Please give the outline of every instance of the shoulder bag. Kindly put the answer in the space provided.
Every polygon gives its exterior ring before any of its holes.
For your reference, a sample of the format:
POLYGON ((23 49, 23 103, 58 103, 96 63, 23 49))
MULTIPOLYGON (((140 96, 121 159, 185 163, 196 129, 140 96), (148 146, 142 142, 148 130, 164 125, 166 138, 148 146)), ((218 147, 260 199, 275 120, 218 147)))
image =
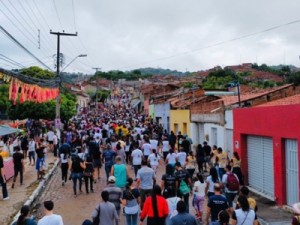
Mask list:
POLYGON ((99 225, 100 223, 100 203, 96 209, 97 211, 97 215, 94 219, 93 217, 93 225, 99 225))

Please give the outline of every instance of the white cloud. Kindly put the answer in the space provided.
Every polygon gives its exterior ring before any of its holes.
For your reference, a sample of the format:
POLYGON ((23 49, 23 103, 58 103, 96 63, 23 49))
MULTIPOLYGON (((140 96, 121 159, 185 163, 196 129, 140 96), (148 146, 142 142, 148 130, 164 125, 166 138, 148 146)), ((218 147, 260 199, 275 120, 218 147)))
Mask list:
MULTIPOLYGON (((36 45, 30 42, 37 43, 37 38, 31 38, 31 42, 26 39, 19 29, 26 33, 30 32, 33 36, 37 37, 37 31, 17 23, 18 29, 0 12, 1 25, 10 32, 32 52, 42 58, 56 53, 56 37, 49 34, 49 28, 55 31, 78 32, 78 37, 61 37, 61 51, 71 59, 82 53, 88 54, 88 57, 76 59, 70 66, 70 71, 78 68, 82 71, 93 72, 92 67, 100 67, 104 70, 119 69, 133 69, 149 66, 176 69, 183 71, 187 69, 193 71, 207 69, 216 65, 224 66, 246 62, 266 62, 273 65, 283 63, 299 65, 299 50, 300 22, 231 42, 226 41, 264 30, 268 28, 300 19, 298 11, 300 2, 292 0, 266 0, 262 1, 256 0, 251 1, 231 0, 224 1, 214 0, 205 1, 201 0, 113 0, 107 1, 101 0, 55 0, 57 10, 59 14, 60 23, 52 0, 27 0, 25 5, 24 1, 15 0, 9 0, 22 14, 16 16, 23 21, 30 21, 26 13, 19 3, 21 1, 33 18, 38 17, 37 25, 40 29, 42 34, 41 38, 42 50, 38 50, 36 45), (76 29, 74 25, 74 16, 72 8, 72 1, 74 4, 76 29), (218 43, 221 43, 213 47, 208 47, 218 43), (40 11, 35 7, 35 2, 40 11), (44 19, 39 14, 43 14, 44 19)), ((1 34, 0 51, 5 53, 9 57, 19 61, 27 61, 32 59, 1 34)), ((6 1, 1 1, 0 10, 6 10, 3 4, 13 10, 13 6, 6 1)), ((8 17, 14 18, 7 12, 8 17)))

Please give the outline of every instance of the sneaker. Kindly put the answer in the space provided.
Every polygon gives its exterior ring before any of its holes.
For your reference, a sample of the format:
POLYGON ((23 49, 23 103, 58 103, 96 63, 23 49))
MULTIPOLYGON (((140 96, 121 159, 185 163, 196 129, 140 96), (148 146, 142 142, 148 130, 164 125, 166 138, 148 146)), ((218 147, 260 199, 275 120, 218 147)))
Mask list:
POLYGON ((5 197, 4 199, 3 197, 3 201, 9 200, 10 198, 9 197, 5 197))
POLYGON ((14 184, 13 182, 11 188, 14 189, 14 184))

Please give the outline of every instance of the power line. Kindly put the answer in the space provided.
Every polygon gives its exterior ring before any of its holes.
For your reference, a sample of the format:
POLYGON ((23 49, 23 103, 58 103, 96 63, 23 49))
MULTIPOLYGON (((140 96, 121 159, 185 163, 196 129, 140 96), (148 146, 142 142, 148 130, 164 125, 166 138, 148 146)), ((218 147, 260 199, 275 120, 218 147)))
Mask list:
POLYGON ((63 28, 60 18, 56 5, 55 0, 51 1, 53 2, 54 7, 58 20, 60 24, 61 29, 63 30, 63 28))
MULTIPOLYGON (((0 8, 0 10, 5 17, 21 32, 27 40, 28 40, 34 45, 35 45, 37 44, 33 42, 20 28, 15 24, 13 20, 11 20, 9 16, 0 8)), ((7 8, 2 1, 0 1, 5 7, 6 8, 7 8)), ((21 24, 23 27, 23 28, 25 27, 21 24)), ((16 20, 18 21, 17 17, 16 20)), ((33 38, 35 37, 33 36, 32 36, 33 38)), ((27 31, 26 28, 25 30, 27 31)), ((30 32, 29 34, 31 35, 30 32)))
POLYGON ((75 30, 77 30, 75 16, 75 11, 74 4, 74 0, 72 0, 72 4, 73 16, 73 21, 75 30))
MULTIPOLYGON (((36 30, 40 30, 40 28, 36 25, 34 21, 30 15, 27 11, 24 5, 23 5, 21 0, 18 0, 22 8, 26 14, 29 18, 31 22, 34 26, 36 30)), ((39 21, 38 17, 37 19, 35 12, 32 9, 29 4, 26 4, 29 8, 32 14, 35 18, 36 21, 40 26, 42 29, 43 27, 39 21)), ((45 39, 47 39, 47 42, 50 43, 51 43, 51 41, 49 37, 42 32, 41 34, 42 34, 45 39)), ((51 48, 47 46, 47 50, 51 52, 51 48)))
POLYGON ((228 43, 243 39, 254 36, 271 31, 277 29, 294 24, 299 23, 300 21, 300 19, 279 25, 274 26, 263 30, 251 33, 234 38, 223 41, 218 42, 214 44, 209 45, 199 48, 173 55, 159 58, 143 62, 139 64, 137 64, 130 66, 124 67, 121 69, 125 69, 139 66, 147 64, 154 62, 165 60, 181 56, 190 54, 206 49, 214 47, 228 43))
POLYGON ((25 66, 20 63, 17 62, 2 54, 0 54, 1 59, 12 64, 17 66, 21 68, 25 68, 25 66))
POLYGON ((0 29, 2 33, 3 33, 7 36, 15 43, 27 53, 32 57, 36 59, 40 64, 47 68, 51 71, 52 71, 52 69, 44 63, 37 57, 26 48, 18 41, 7 31, 0 25, 0 29))

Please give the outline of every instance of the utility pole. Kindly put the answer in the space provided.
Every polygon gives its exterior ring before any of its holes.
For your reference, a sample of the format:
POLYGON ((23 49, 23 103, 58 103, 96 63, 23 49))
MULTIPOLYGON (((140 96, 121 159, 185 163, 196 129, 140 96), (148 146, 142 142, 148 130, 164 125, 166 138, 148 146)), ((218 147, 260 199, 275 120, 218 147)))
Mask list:
MULTIPOLYGON (((61 34, 61 32, 52 32, 52 30, 50 30, 50 34, 57 35, 57 56, 56 71, 56 75, 59 79, 59 88, 61 88, 62 78, 61 80, 60 73, 60 36, 77 36, 77 31, 74 35, 74 33, 65 33, 64 30, 61 34)), ((56 100, 56 124, 59 123, 60 125, 60 98, 61 100, 60 91, 59 94, 56 100)))
POLYGON ((95 106, 97 112, 98 109, 98 92, 99 88, 98 81, 98 75, 97 77, 96 73, 100 70, 102 69, 100 67, 96 67, 91 69, 95 69, 96 71, 95 75, 96 75, 96 91, 95 102, 95 106))

